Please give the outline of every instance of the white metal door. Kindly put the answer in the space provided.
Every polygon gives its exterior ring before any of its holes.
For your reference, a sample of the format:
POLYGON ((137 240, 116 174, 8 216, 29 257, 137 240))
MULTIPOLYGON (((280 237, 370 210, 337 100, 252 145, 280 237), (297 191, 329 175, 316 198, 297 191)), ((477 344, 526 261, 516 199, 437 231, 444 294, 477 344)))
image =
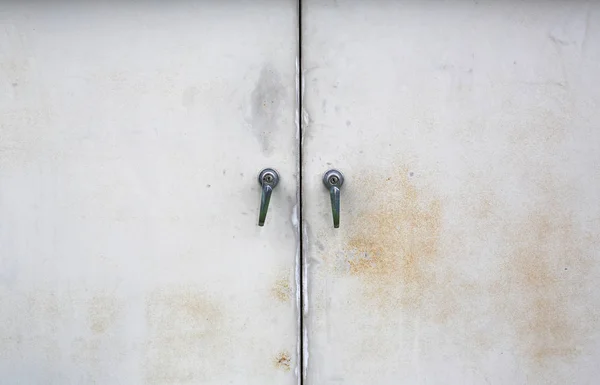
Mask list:
POLYGON ((296 204, 296 93, 297 11, 295 1, 212 2, 13 2, 0 4, 0 376, 5 384, 296 384, 298 321, 294 272, 297 246, 294 208, 296 204), (282 178, 273 195, 265 228, 256 226, 260 193, 256 175, 264 166, 278 169, 282 178))
POLYGON ((302 11, 302 65, 304 81, 303 194, 304 227, 306 370, 308 385, 343 384, 594 384, 600 375, 600 292, 596 289, 600 274, 600 151, 600 7, 594 2, 471 2, 329 1, 305 0, 302 11), (323 173, 333 167, 346 174, 341 193, 341 226, 333 229, 329 198, 321 180, 323 173))

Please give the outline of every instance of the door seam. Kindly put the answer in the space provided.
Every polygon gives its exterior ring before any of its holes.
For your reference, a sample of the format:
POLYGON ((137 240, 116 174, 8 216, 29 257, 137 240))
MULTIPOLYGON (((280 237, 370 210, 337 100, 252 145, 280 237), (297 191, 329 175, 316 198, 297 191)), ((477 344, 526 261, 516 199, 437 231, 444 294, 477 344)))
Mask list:
POLYGON ((297 111, 296 109, 298 154, 298 175, 297 179, 298 187, 298 195, 297 199, 298 205, 297 215, 298 225, 298 255, 297 259, 298 277, 297 290, 299 290, 298 297, 298 331, 299 335, 298 340, 298 381, 299 385, 305 385, 308 353, 306 352, 305 323, 304 325, 306 281, 304 257, 303 193, 303 121, 302 117, 303 105, 303 85, 304 83, 302 65, 302 0, 297 0, 297 52, 296 75, 297 111))

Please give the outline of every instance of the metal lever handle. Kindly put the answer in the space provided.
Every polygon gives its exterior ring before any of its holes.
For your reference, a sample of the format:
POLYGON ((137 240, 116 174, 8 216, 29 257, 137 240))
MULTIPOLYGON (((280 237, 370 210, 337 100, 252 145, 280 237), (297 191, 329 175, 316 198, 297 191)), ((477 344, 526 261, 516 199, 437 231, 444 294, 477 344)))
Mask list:
POLYGON ((279 181, 279 175, 276 170, 270 168, 266 168, 259 173, 258 180, 262 188, 261 202, 259 216, 259 220, 258 225, 263 227, 265 221, 271 196, 273 190, 277 185, 279 181))
POLYGON ((337 170, 333 169, 326 172, 323 177, 323 182, 326 187, 330 193, 334 228, 339 228, 340 216, 340 189, 343 184, 344 180, 342 173, 337 170))

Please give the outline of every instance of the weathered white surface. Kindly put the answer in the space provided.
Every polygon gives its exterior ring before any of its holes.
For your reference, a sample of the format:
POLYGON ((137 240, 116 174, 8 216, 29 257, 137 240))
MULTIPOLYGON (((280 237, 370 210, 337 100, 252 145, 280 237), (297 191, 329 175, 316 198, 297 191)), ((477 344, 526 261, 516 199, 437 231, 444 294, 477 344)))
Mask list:
POLYGON ((14 1, 0 4, 0 373, 4 384, 296 384, 297 337, 294 271, 296 236, 291 220, 296 198, 295 70, 297 14, 295 2, 135 2, 39 3, 14 1), (256 174, 265 166, 277 167, 283 177, 273 196, 265 228, 256 226, 260 192, 256 174))
POLYGON ((305 134, 303 187, 308 271, 308 311, 305 317, 309 345, 308 385, 421 384, 594 384, 600 376, 600 291, 600 203, 600 6, 594 2, 470 2, 328 1, 303 1, 304 104, 309 118, 305 134), (321 181, 322 174, 333 166, 345 173, 340 230, 332 229, 329 199, 321 181))

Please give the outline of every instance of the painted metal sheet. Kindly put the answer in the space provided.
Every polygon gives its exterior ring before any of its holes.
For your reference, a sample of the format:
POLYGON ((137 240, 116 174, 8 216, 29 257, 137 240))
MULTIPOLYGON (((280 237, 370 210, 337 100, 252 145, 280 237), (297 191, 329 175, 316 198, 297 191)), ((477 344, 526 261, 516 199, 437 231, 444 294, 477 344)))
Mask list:
POLYGON ((600 376, 600 291, 600 204, 600 129, 600 6, 593 2, 467 2, 319 1, 303 1, 302 33, 304 129, 303 199, 304 219, 306 373, 308 385, 399 384, 594 384, 600 376), (329 197, 321 179, 324 171, 335 167, 346 175, 341 192, 341 228, 333 229, 329 197))
POLYGON ((297 194, 296 81, 297 11, 295 2, 13 2, 0 4, 0 371, 3 384, 296 384, 298 322, 295 275, 297 252, 295 207, 297 194), (257 227, 260 191, 256 176, 263 167, 275 167, 283 177, 273 195, 265 227, 257 227))

